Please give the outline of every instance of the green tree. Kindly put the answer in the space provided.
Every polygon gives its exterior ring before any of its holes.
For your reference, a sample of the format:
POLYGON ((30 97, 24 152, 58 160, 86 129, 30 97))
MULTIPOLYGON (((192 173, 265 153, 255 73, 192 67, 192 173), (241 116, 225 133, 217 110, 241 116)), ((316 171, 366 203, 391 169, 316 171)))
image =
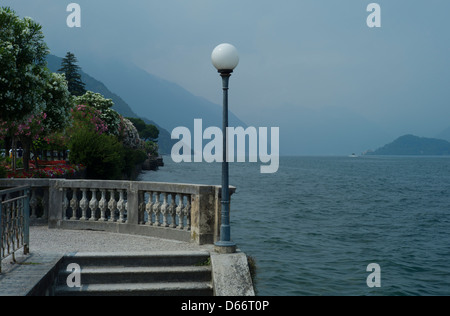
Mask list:
POLYGON ((159 136, 159 130, 155 125, 151 124, 147 124, 140 118, 126 118, 131 121, 138 131, 140 137, 146 141, 151 141, 156 142, 159 136))
POLYGON ((159 130, 155 125, 151 124, 147 124, 146 128, 140 134, 142 138, 146 141, 150 141, 157 142, 157 140, 159 136, 159 130))
POLYGON ((30 18, 20 19, 12 9, 3 7, 0 10, 0 118, 6 121, 11 121, 22 120, 27 115, 39 112, 45 106, 45 101, 43 96, 49 72, 46 67, 46 56, 49 52, 42 31, 42 27, 30 18))
POLYGON ((74 54, 70 52, 68 52, 63 60, 62 59, 61 69, 57 70, 65 74, 68 84, 68 88, 70 93, 75 96, 80 96, 86 93, 85 84, 82 82, 80 73, 79 72, 81 69, 77 64, 78 61, 74 54))

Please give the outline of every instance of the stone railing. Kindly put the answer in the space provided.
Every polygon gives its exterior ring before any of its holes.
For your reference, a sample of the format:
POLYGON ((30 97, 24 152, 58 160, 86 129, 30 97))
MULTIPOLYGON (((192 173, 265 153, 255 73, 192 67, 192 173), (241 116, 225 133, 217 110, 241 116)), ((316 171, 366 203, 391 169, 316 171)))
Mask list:
MULTIPOLYGON (((49 228, 78 229, 89 229, 121 233, 143 235, 192 242, 199 244, 211 244, 220 239, 220 229, 221 207, 220 198, 221 188, 217 186, 165 183, 122 181, 35 179, 1 179, 0 188, 29 185, 31 189, 30 209, 32 218, 40 218, 48 222, 49 228)), ((233 187, 230 192, 235 192, 233 187)))
POLYGON ((0 191, 0 274, 1 272, 1 260, 12 254, 13 261, 15 261, 15 252, 20 249, 23 248, 25 255, 29 252, 29 186, 23 186, 15 188, 0 191))

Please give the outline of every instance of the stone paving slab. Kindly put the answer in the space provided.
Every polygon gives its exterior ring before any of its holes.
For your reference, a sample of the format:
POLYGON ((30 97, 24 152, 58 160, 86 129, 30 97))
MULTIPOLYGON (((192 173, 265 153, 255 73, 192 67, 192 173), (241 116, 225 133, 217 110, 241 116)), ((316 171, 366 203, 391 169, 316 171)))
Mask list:
POLYGON ((49 273, 62 258, 64 254, 52 254, 48 253, 44 254, 35 253, 25 256, 18 256, 16 264, 7 258, 6 257, 6 262, 2 262, 5 267, 5 271, 0 276, 0 296, 26 296, 39 282, 43 277, 49 273))

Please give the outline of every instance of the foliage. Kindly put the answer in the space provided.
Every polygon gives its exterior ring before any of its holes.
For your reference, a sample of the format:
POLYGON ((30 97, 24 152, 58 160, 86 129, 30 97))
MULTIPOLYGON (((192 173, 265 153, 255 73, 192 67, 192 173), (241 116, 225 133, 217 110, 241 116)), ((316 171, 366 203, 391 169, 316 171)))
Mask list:
POLYGON ((86 105, 94 108, 99 111, 100 115, 99 117, 107 124, 108 130, 108 134, 118 136, 121 134, 121 129, 122 127, 121 122, 121 117, 116 111, 111 108, 114 104, 112 100, 104 98, 101 94, 92 92, 93 91, 87 91, 84 95, 75 98, 74 103, 78 105, 86 105))
POLYGON ((133 123, 137 130, 140 136, 140 137, 146 141, 148 140, 156 142, 159 136, 159 130, 155 125, 151 124, 146 124, 142 119, 138 118, 126 118, 129 120, 133 123))
POLYGON ((0 154, 0 179, 2 178, 6 178, 7 173, 6 172, 6 168, 4 164, 3 158, 0 154))
POLYGON ((79 72, 81 69, 77 64, 78 61, 73 53, 68 52, 65 57, 62 61, 61 69, 57 70, 64 73, 68 84, 68 89, 71 94, 75 96, 80 96, 86 93, 85 85, 82 81, 79 72))
POLYGON ((41 25, 35 22, 30 18, 21 19, 9 8, 0 8, 0 116, 4 121, 15 120, 22 120, 24 116, 38 112, 43 109, 45 102, 43 95, 45 89, 46 79, 50 75, 46 67, 46 63, 45 58, 48 53, 48 49, 45 43, 41 25))
POLYGON ((157 157, 159 154, 159 148, 158 144, 152 141, 149 141, 145 142, 145 149, 148 154, 153 157, 157 157))
POLYGON ((45 130, 47 133, 60 132, 69 124, 71 115, 70 111, 72 106, 71 100, 72 101, 68 88, 67 82, 64 75, 55 73, 51 73, 47 82, 44 96, 45 104, 45 113, 47 114, 47 118, 45 122, 45 130))
POLYGON ((81 129, 85 129, 89 131, 94 132, 100 135, 108 131, 108 126, 106 122, 102 118, 102 113, 98 110, 93 107, 84 105, 77 105, 71 109, 72 117, 73 120, 71 128, 69 128, 69 134, 75 133, 81 129))
POLYGON ((121 139, 125 147, 133 149, 144 149, 144 142, 140 139, 138 131, 131 121, 127 119, 122 117, 122 126, 123 126, 121 135, 120 139, 121 139))
POLYGON ((136 165, 141 164, 145 161, 148 157, 145 151, 143 150, 138 150, 127 148, 126 147, 125 152, 124 166, 123 173, 129 178, 131 178, 136 167, 136 165))
POLYGON ((84 129, 80 129, 73 134, 69 143, 70 155, 70 162, 77 164, 84 164, 87 168, 87 177, 90 179, 120 179, 124 166, 125 152, 124 148, 117 138, 111 135, 101 134, 84 129))
POLYGON ((22 170, 14 172, 10 171, 6 171, 6 176, 9 178, 72 178, 77 177, 81 174, 85 168, 83 165, 72 165, 68 164, 64 161, 54 161, 52 162, 45 162, 46 166, 42 168, 37 169, 35 168, 28 172, 22 170))
POLYGON ((8 135, 13 136, 19 137, 21 139, 29 138, 32 139, 38 139, 44 130, 45 121, 47 117, 47 113, 40 113, 38 114, 33 114, 20 123, 13 121, 4 121, 0 120, 0 137, 4 137, 8 135))

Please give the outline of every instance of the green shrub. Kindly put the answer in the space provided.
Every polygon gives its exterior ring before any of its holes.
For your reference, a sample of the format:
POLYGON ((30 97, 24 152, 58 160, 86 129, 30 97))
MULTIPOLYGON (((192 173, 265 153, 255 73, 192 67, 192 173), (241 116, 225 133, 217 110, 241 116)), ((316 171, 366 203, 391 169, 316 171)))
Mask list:
POLYGON ((145 161, 148 157, 145 151, 143 150, 126 149, 125 152, 124 169, 123 171, 129 179, 130 178, 132 177, 135 170, 136 165, 141 164, 145 161))
POLYGON ((6 178, 7 174, 6 169, 1 163, 1 160, 0 162, 0 179, 2 178, 6 178))
POLYGON ((121 179, 123 170, 125 166, 125 149, 115 136, 103 134, 102 135, 86 130, 79 130, 72 135, 69 145, 70 153, 70 161, 75 164, 82 164, 87 167, 86 174, 87 178, 92 179, 103 179, 108 180, 121 179))

